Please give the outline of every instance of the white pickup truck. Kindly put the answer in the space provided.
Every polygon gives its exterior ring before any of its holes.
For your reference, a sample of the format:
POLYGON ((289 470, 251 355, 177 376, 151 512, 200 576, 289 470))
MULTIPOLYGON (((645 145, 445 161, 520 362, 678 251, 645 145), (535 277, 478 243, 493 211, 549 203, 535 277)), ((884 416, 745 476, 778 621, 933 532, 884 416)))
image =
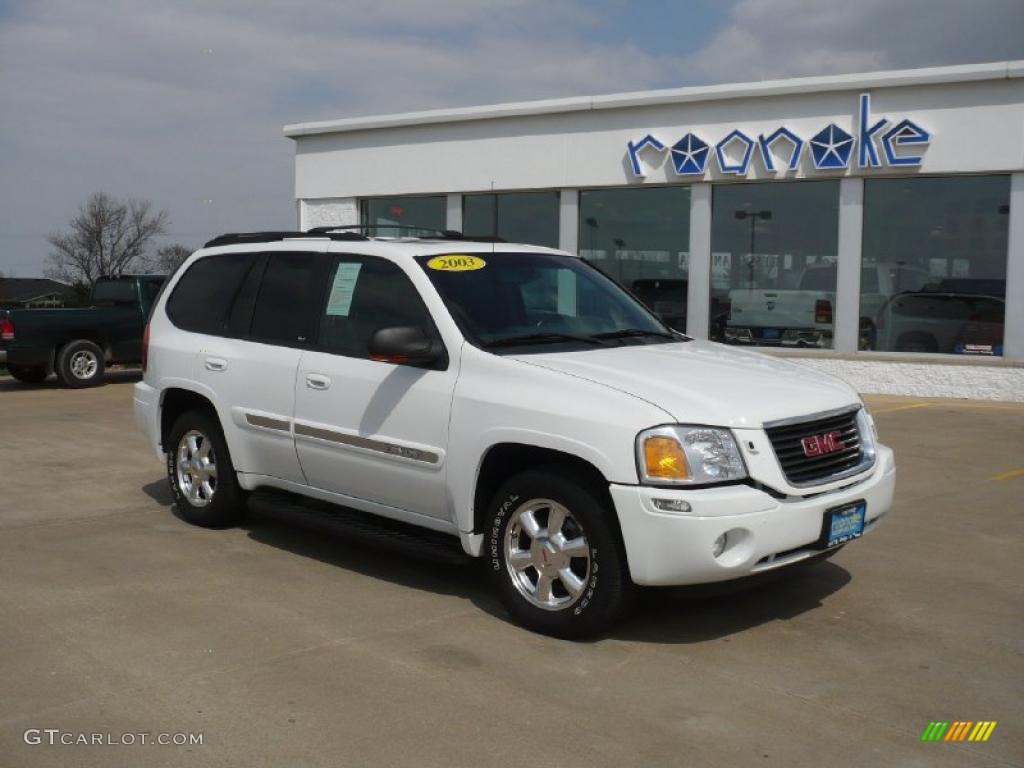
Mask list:
POLYGON ((566 638, 594 634, 622 614, 636 585, 679 585, 735 579, 829 556, 876 526, 891 506, 895 480, 893 452, 878 442, 873 422, 857 393, 842 381, 796 364, 689 338, 673 330, 618 285, 578 257, 543 247, 473 242, 453 237, 390 239, 326 232, 222 235, 187 260, 157 300, 145 335, 144 378, 134 390, 136 421, 165 468, 181 518, 209 528, 233 525, 259 500, 299 515, 310 509, 339 518, 402 528, 401 535, 440 538, 459 555, 482 558, 482 571, 515 619, 534 630, 566 638))
MULTIPOLYGON (((801 276, 798 289, 734 289, 729 292, 730 310, 724 333, 726 343, 770 346, 830 348, 832 344, 834 307, 837 283, 836 264, 809 265, 801 276)), ((861 348, 872 348, 877 314, 890 296, 906 291, 919 291, 928 281, 930 276, 925 271, 893 262, 878 262, 861 270, 861 348)))

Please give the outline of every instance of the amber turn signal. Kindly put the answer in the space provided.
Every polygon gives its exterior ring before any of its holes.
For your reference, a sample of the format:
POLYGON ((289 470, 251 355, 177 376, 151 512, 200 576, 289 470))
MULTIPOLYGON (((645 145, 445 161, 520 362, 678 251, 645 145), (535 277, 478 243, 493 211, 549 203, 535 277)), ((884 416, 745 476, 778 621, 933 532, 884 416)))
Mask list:
POLYGON ((681 445, 675 438, 661 436, 651 436, 644 441, 644 453, 646 476, 652 479, 685 480, 690 478, 689 466, 681 445))

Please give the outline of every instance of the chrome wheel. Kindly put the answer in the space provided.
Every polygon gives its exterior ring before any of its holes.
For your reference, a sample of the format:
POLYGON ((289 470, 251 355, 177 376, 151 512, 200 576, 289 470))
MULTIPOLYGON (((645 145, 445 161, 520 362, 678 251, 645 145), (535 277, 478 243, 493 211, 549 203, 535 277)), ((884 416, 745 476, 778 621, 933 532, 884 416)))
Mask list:
POLYGON ((590 548, 581 525, 566 507, 550 499, 533 499, 521 504, 513 513, 504 538, 504 553, 507 570, 517 591, 532 605, 547 610, 562 610, 574 605, 583 593, 591 572, 590 548))
POLYGON ((180 439, 177 450, 176 471, 178 487, 190 504, 199 507, 207 504, 212 500, 217 489, 217 473, 216 458, 212 443, 208 437, 198 430, 190 430, 180 439))
POLYGON ((79 380, 88 380, 95 376, 99 366, 99 360, 95 353, 89 350, 79 350, 72 355, 69 364, 69 368, 72 374, 79 380))

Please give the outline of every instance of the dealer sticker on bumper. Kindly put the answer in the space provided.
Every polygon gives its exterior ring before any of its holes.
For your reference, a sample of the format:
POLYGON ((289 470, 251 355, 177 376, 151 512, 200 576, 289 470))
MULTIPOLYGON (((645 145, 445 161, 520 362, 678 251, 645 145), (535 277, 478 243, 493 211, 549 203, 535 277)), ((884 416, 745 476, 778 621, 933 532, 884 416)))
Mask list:
POLYGON ((862 500, 844 506, 831 509, 825 512, 823 530, 823 544, 825 548, 831 548, 861 536, 864 530, 866 515, 866 502, 862 500))

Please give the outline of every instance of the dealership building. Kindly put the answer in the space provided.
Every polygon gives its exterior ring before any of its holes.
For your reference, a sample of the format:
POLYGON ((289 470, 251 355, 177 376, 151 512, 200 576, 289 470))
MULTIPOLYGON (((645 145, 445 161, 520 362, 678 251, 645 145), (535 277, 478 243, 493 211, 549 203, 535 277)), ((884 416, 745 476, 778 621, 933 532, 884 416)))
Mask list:
POLYGON ((843 376, 864 392, 1024 400, 1024 61, 1017 61, 560 99, 293 124, 283 130, 296 144, 296 196, 299 227, 369 224, 383 235, 423 230, 450 230, 560 248, 585 257, 638 296, 670 325, 694 337, 767 350, 843 376))

